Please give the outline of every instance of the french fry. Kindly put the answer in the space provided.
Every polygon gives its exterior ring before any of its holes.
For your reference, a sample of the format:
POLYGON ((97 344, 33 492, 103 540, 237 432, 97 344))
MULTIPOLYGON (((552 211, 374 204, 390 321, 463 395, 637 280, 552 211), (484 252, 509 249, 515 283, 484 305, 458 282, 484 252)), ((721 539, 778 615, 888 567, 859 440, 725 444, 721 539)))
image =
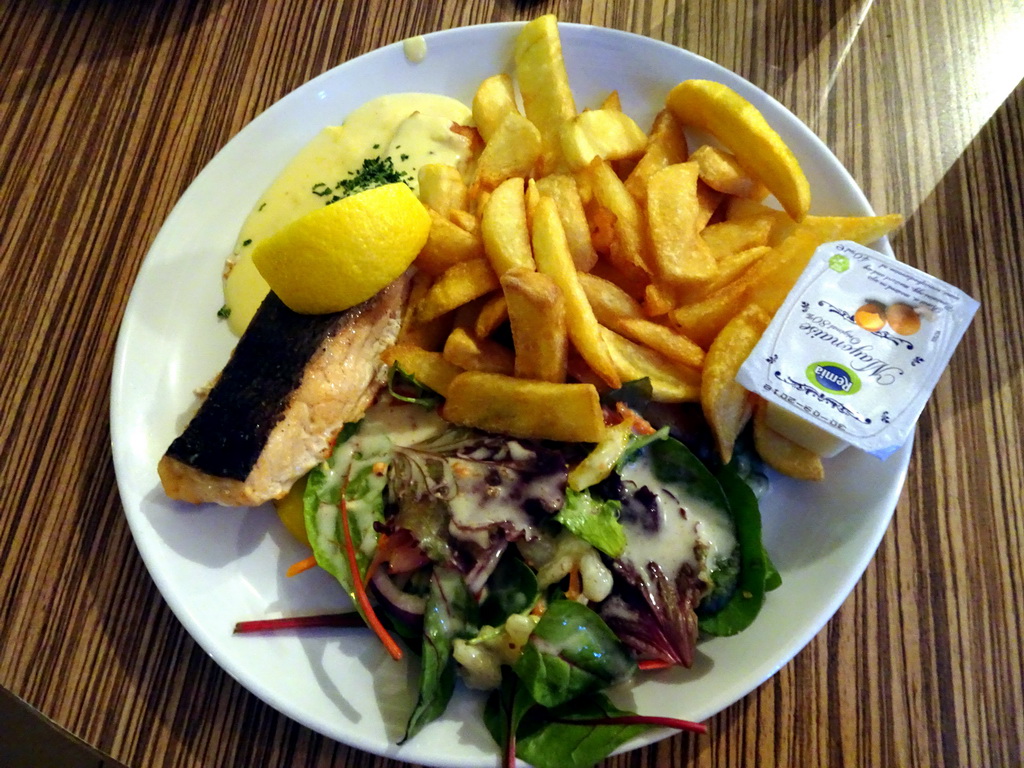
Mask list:
POLYGON ((605 109, 622 111, 622 107, 620 95, 617 90, 612 90, 600 104, 599 109, 605 109))
POLYGON ((591 270, 599 259, 591 238, 590 226, 588 222, 576 181, 571 175, 553 174, 536 180, 536 187, 540 194, 550 197, 555 201, 574 263, 578 271, 587 272, 591 270))
POLYGON ((443 356, 446 361, 462 369, 512 375, 514 368, 514 356, 511 350, 489 339, 479 339, 469 333, 465 328, 456 327, 449 336, 444 347, 443 356))
POLYGON ((601 325, 601 333, 621 379, 625 382, 648 377, 652 388, 652 399, 657 402, 674 403, 699 401, 701 389, 701 372, 697 370, 675 362, 647 347, 637 344, 601 325))
POLYGON ((474 122, 484 141, 489 141, 507 115, 518 112, 512 78, 508 74, 502 73, 485 79, 478 87, 472 102, 472 110, 474 122))
POLYGON ((808 215, 799 224, 783 211, 775 209, 758 202, 732 196, 727 203, 726 220, 737 222, 752 218, 768 218, 774 223, 767 244, 777 246, 798 230, 814 234, 823 242, 847 239, 863 244, 869 244, 890 233, 902 224, 903 218, 899 213, 879 216, 826 216, 808 215))
POLYGON ((555 15, 547 14, 527 23, 517 36, 514 53, 516 79, 518 83, 525 113, 541 134, 542 154, 541 173, 546 174, 557 171, 562 162, 560 142, 561 127, 576 115, 575 101, 569 85, 555 15))
POLYGON ((615 236, 612 241, 609 256, 615 266, 632 278, 643 280, 651 271, 647 261, 647 246, 642 211, 607 161, 596 157, 581 173, 588 177, 592 186, 595 200, 615 216, 614 229, 615 236))
POLYGON ((902 224, 903 218, 899 213, 880 216, 808 216, 799 224, 783 216, 778 217, 769 242, 773 245, 777 245, 799 230, 811 234, 822 243, 843 240, 849 240, 863 244, 869 244, 888 234, 902 224))
POLYGON ((458 307, 452 314, 453 328, 461 328, 468 332, 474 328, 481 309, 488 299, 488 293, 458 307))
POLYGON ((680 303, 677 295, 677 291, 674 287, 662 282, 647 284, 644 290, 643 311, 647 317, 661 317, 667 314, 680 303))
POLYGON ((445 360, 441 353, 425 350, 417 346, 406 344, 398 344, 387 349, 381 356, 382 361, 389 366, 397 362, 404 371, 412 375, 420 382, 445 397, 452 381, 462 370, 445 360))
POLYGON ((820 242, 812 233, 798 231, 778 247, 759 257, 752 266, 741 273, 737 278, 693 303, 682 305, 671 312, 669 316, 682 332, 705 349, 731 318, 739 313, 747 304, 756 303, 770 315, 775 313, 807 264, 820 242))
POLYGON ((513 178, 505 181, 493 191, 483 209, 481 219, 481 231, 485 253, 495 272, 499 276, 510 269, 517 267, 535 268, 531 248, 527 220, 524 181, 520 178, 513 178))
POLYGON ((532 223, 533 217, 540 195, 536 182, 533 178, 526 179, 525 199, 527 230, 528 234, 532 229, 532 223))
POLYGON ((703 371, 700 398, 703 412, 715 438, 723 462, 728 463, 731 459, 735 441, 752 414, 752 395, 735 381, 737 372, 765 331, 770 321, 769 315, 758 306, 752 304, 735 317, 723 328, 709 348, 703 371))
POLYGON ((614 329, 628 338, 659 353, 668 359, 699 371, 703 364, 706 354, 697 344, 678 332, 659 323, 643 318, 621 318, 614 322, 614 329))
POLYGON ((609 476, 628 445, 633 433, 633 426, 636 421, 635 415, 630 414, 619 423, 606 429, 605 435, 589 454, 568 473, 568 486, 576 491, 581 491, 600 482, 609 476))
POLYGON ((669 318, 680 330, 684 334, 706 350, 714 339, 731 318, 738 314, 747 304, 746 296, 750 288, 750 269, 736 280, 727 284, 696 302, 682 305, 669 312, 669 318))
POLYGON ((682 364, 698 369, 703 365, 705 353, 698 345, 672 329, 646 319, 640 305, 622 289, 610 282, 589 274, 579 274, 579 281, 599 323, 682 364))
POLYGON ((446 218, 452 209, 464 209, 467 204, 467 187, 458 169, 451 165, 439 164, 426 164, 421 167, 418 173, 419 197, 424 205, 446 218))
POLYGON ((643 318, 644 314, 640 305, 627 291, 612 281, 594 274, 584 273, 578 275, 578 279, 587 299, 595 314, 599 323, 610 326, 609 319, 621 317, 628 318, 643 318))
POLYGON ((479 235, 480 231, 480 226, 478 218, 466 210, 458 208, 451 208, 447 214, 449 220, 464 230, 475 235, 479 235))
POLYGON ((614 284, 626 292, 630 297, 639 302, 644 300, 645 290, 648 284, 645 280, 634 280, 617 270, 607 259, 603 259, 598 261, 589 273, 608 281, 614 284))
POLYGON ((507 271, 500 280, 506 301, 515 351, 514 372, 517 377, 560 383, 565 381, 567 367, 568 339, 565 300, 555 281, 546 274, 521 268, 507 271))
POLYGON ((758 261, 744 276, 750 275, 749 283, 750 287, 748 298, 751 303, 756 303, 770 315, 774 314, 779 308, 807 265, 817 247, 822 244, 821 233, 799 229, 770 253, 758 261))
MULTIPOLYGON (((599 257, 598 265, 601 261, 600 256, 610 256, 616 236, 615 229, 616 215, 595 200, 591 200, 586 209, 586 213, 590 230, 591 245, 599 257)), ((631 273, 631 280, 640 281, 645 275, 642 271, 637 274, 631 273)))
POLYGON ((696 163, 689 162, 668 166, 653 174, 648 181, 647 210, 652 248, 651 252, 656 273, 665 281, 680 287, 693 287, 708 283, 717 271, 717 262, 699 232, 701 209, 697 191, 698 167, 696 163))
POLYGON ((476 318, 474 325, 474 334, 479 338, 489 338, 508 318, 508 310, 506 301, 503 293, 499 292, 483 304, 476 318))
POLYGON ((498 278, 487 259, 479 258, 455 264, 436 280, 416 308, 416 320, 421 323, 428 322, 460 307, 498 288, 499 284, 498 278))
POLYGON ((427 241, 416 258, 415 263, 418 268, 435 277, 439 276, 456 263, 484 257, 483 243, 480 237, 463 229, 433 209, 427 209, 431 217, 431 225, 427 241))
POLYGON ((771 216, 753 216, 737 219, 729 219, 707 226, 702 230, 701 235, 708 247, 719 263, 737 252, 754 247, 768 244, 776 219, 771 216))
MULTIPOLYGON (((452 327, 451 318, 442 316, 425 323, 419 322, 414 311, 404 313, 402 326, 396 344, 409 345, 432 351, 440 350, 452 327)), ((407 307, 415 308, 426 295, 433 282, 432 276, 422 271, 416 271, 412 277, 407 307)))
POLYGON ((575 347, 599 376, 611 387, 618 387, 621 383, 602 340, 597 320, 582 288, 571 256, 555 203, 551 198, 541 197, 536 211, 532 236, 534 253, 538 270, 551 277, 562 293, 566 306, 569 337, 575 347))
POLYGON ((459 374, 450 383, 442 413, 443 418, 453 423, 516 437, 574 442, 600 442, 606 429, 597 391, 593 385, 578 383, 555 383, 515 378, 498 374, 471 371, 459 374))
POLYGON ((486 144, 477 161, 475 178, 473 184, 475 188, 492 190, 505 180, 514 177, 528 177, 533 175, 541 155, 542 148, 541 135, 532 122, 517 112, 509 112, 486 144))
POLYGON ((654 120, 648 142, 643 155, 624 182, 626 188, 640 204, 646 204, 647 180, 655 173, 663 168, 686 160, 688 147, 682 126, 672 113, 665 109, 658 113, 654 120))
POLYGON ((713 189, 702 180, 698 180, 697 189, 697 193, 700 210, 700 215, 698 219, 698 225, 699 229, 703 229, 710 223, 723 199, 725 196, 721 193, 713 189))
POLYGON ((610 109, 598 109, 583 111, 562 126, 560 138, 562 154, 571 169, 576 170, 586 167, 596 156, 610 161, 631 158, 639 158, 648 143, 648 137, 635 121, 620 110, 610 109))
POLYGON ((757 398, 754 406, 753 421, 754 448, 766 464, 782 474, 801 480, 812 481, 821 481, 824 477, 824 470, 821 457, 775 431, 766 421, 766 404, 763 399, 757 398))
POLYGON ((743 218, 764 216, 775 217, 781 216, 788 220, 792 221, 785 212, 758 201, 737 197, 729 197, 727 202, 725 220, 734 220, 743 218))
POLYGON ((721 83, 705 80, 686 80, 674 87, 667 96, 667 106, 684 125, 691 125, 713 135, 732 152, 739 164, 774 195, 784 210, 796 221, 801 221, 808 213, 810 206, 810 190, 808 181, 793 153, 755 107, 734 91, 721 83))
POLYGON ((700 178, 709 186, 721 193, 760 201, 768 195, 768 190, 746 172, 733 155, 710 145, 703 145, 695 150, 690 159, 698 164, 700 171, 700 178))
MULTIPOLYGON (((763 258, 774 252, 770 246, 763 245, 752 247, 726 256, 718 263, 718 271, 714 279, 701 290, 711 293, 733 282, 746 270, 763 258)), ((695 298, 701 298, 702 294, 698 294, 695 298)))

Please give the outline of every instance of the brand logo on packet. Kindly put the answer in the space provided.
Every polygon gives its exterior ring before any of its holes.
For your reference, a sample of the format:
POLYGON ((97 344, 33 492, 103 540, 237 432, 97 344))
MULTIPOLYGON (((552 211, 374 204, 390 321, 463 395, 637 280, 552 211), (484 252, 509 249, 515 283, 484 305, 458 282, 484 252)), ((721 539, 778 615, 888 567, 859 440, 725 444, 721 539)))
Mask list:
POLYGON ((807 378, 816 387, 831 394, 848 395, 858 392, 861 387, 861 381, 855 372, 845 366, 835 362, 822 361, 809 364, 806 372, 807 378))

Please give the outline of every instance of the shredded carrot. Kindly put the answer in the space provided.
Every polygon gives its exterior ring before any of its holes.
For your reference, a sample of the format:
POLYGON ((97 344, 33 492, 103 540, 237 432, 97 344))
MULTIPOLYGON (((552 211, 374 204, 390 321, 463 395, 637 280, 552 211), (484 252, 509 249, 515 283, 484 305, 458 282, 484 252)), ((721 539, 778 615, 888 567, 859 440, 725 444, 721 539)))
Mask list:
POLYGON ((291 577, 300 574, 317 566, 315 555, 310 555, 310 556, 293 564, 287 569, 286 574, 287 577, 291 577))
POLYGON ((566 597, 571 600, 578 598, 581 593, 581 585, 580 572, 578 567, 573 567, 569 574, 569 583, 568 588, 566 591, 566 597))
POLYGON ((645 671, 650 671, 663 669, 675 666, 672 662, 658 659, 649 659, 645 660, 639 660, 638 665, 639 669, 645 671))
POLYGON ((389 550, 389 538, 387 534, 381 534, 377 546, 374 556, 367 570, 365 577, 366 581, 370 581, 379 565, 386 561, 390 555, 389 550))
POLYGON ((383 626, 373 610, 360 575, 355 549, 349 525, 349 519, 346 494, 348 481, 347 475, 341 492, 340 507, 345 552, 352 577, 353 587, 357 601, 366 619, 367 623, 381 641, 391 656, 396 660, 400 660, 403 654, 401 649, 383 626))
POLYGON ((624 420, 630 416, 634 418, 633 427, 634 434, 642 435, 650 435, 657 432, 649 422, 621 401, 617 401, 615 405, 618 413, 624 420))

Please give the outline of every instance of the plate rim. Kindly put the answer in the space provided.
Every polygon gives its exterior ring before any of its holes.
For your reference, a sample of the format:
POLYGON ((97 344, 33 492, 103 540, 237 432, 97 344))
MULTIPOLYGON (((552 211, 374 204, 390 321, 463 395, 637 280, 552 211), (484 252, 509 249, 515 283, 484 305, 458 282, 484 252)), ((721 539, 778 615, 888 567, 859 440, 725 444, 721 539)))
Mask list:
MULTIPOLYGON (((119 326, 111 377, 110 426, 113 460, 119 493, 134 540, 148 572, 161 595, 184 628, 220 668, 246 689, 286 716, 323 735, 371 753, 404 760, 422 761, 431 765, 479 766, 481 762, 473 756, 462 760, 448 756, 441 763, 419 754, 415 749, 388 744, 383 750, 377 742, 361 738, 357 732, 344 738, 325 732, 320 722, 293 711, 264 690, 250 684, 247 672, 232 659, 216 651, 203 629, 197 626, 188 608, 154 559, 156 555, 140 528, 139 512, 130 511, 127 501, 133 494, 127 483, 125 432, 126 415, 121 408, 130 376, 125 364, 130 352, 129 331, 134 318, 138 316, 141 294, 135 290, 144 274, 152 254, 170 236, 190 191, 235 142, 244 142, 246 136, 280 114, 284 114, 317 87, 342 75, 341 70, 376 57, 385 57, 401 51, 405 41, 399 40, 339 63, 290 91, 258 114, 230 138, 200 170, 170 210, 142 260, 119 326)), ((861 578, 889 526, 905 484, 913 437, 889 461, 897 461, 895 481, 888 489, 884 503, 889 512, 878 518, 868 541, 841 588, 834 592, 816 622, 757 668, 750 681, 732 685, 738 693, 723 696, 729 700, 706 715, 719 713, 758 688, 812 641, 834 615, 861 578)), ((864 193, 850 173, 823 141, 781 102, 740 75, 700 55, 667 42, 628 31, 593 25, 559 22, 563 43, 582 34, 594 34, 611 40, 666 49, 672 54, 690 58, 713 71, 716 77, 748 98, 754 96, 790 118, 787 130, 795 131, 818 153, 827 155, 844 172, 850 185, 850 193, 864 213, 874 213, 864 193)), ((449 28, 423 34, 429 50, 433 46, 470 31, 493 32, 498 38, 522 28, 526 21, 506 21, 449 28)), ((659 740, 673 732, 659 728, 621 747, 616 753, 638 748, 659 740)), ((892 256, 887 240, 879 248, 892 256)))

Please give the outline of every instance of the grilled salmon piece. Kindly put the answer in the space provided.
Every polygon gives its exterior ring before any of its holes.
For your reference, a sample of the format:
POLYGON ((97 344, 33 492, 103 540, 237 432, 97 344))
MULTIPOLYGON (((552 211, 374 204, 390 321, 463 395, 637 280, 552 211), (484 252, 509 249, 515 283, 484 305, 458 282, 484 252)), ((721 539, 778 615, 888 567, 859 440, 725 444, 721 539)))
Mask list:
POLYGON ((272 292, 262 304, 201 407, 180 436, 173 441, 158 465, 158 474, 168 497, 193 503, 211 502, 228 506, 251 506, 284 496, 292 485, 329 454, 334 438, 345 423, 359 420, 384 383, 385 368, 379 355, 396 340, 409 291, 410 273, 405 274, 371 299, 343 312, 326 315, 303 315, 290 311, 272 292))

